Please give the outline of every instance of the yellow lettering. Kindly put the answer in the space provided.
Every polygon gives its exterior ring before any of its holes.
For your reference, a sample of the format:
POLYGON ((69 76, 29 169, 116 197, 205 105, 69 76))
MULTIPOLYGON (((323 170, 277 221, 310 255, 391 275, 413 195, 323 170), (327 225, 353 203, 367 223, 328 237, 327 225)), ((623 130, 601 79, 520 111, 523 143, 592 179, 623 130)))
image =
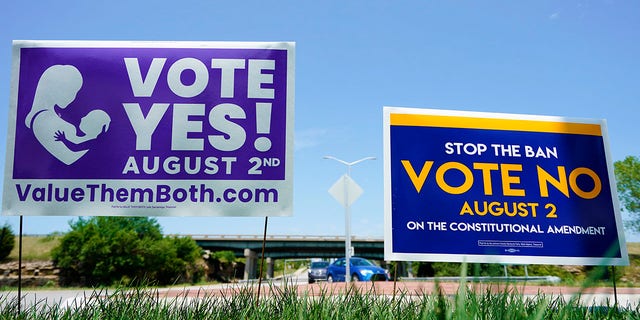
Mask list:
POLYGON ((472 187, 473 183, 473 176, 471 171, 464 164, 457 162, 447 162, 442 165, 437 169, 436 174, 436 181, 439 187, 444 191, 450 194, 461 194, 466 192, 472 187), (464 181, 461 185, 457 187, 451 186, 444 181, 444 174, 451 169, 456 169, 464 174, 464 181))
POLYGON ((430 170, 433 164, 433 161, 425 161, 421 170, 419 174, 416 174, 415 170, 411 164, 408 160, 400 160, 411 181, 417 192, 419 194, 422 188, 430 170))
POLYGON ((466 200, 460 212, 460 215, 463 215, 467 213, 471 215, 474 215, 473 211, 472 211, 470 206, 466 200))
POLYGON ((511 206, 514 209, 510 213, 509 208, 510 207, 507 202, 504 202, 504 206, 505 214, 508 216, 512 217, 516 215, 517 213, 517 203, 513 202, 511 206))
POLYGON ((489 211, 492 215, 497 217, 498 216, 502 215, 504 212, 503 208, 501 207, 501 203, 497 202, 491 202, 489 205, 489 211))
POLYGON ((563 166, 557 166, 558 174, 558 179, 556 179, 539 166, 537 166, 538 180, 540 191, 540 195, 543 197, 549 197, 549 193, 547 183, 551 184, 554 187, 568 198, 569 196, 568 183, 567 183, 565 167, 563 166))
POLYGON ((572 190, 580 197, 584 199, 592 199, 598 196, 602 188, 602 184, 600 179, 596 173, 592 170, 584 167, 574 169, 569 176, 569 182, 572 190), (594 183, 594 188, 590 191, 585 191, 579 188, 577 184, 577 179, 579 175, 584 175, 590 176, 594 183))
POLYGON ((493 195, 491 177, 491 171, 498 170, 498 164, 494 163, 474 163, 473 168, 477 170, 481 170, 482 174, 482 179, 484 187, 484 195, 493 195))
POLYGON ((479 210, 478 205, 479 201, 474 201, 474 208, 476 213, 481 216, 485 216, 487 214, 488 210, 487 205, 487 201, 483 201, 483 210, 481 211, 479 210))
POLYGON ((522 202, 517 204, 518 210, 518 215, 522 217, 524 217, 528 216, 527 203, 522 202))
POLYGON ((532 213, 532 217, 536 217, 537 215, 537 213, 536 208, 540 205, 537 203, 527 203, 527 204, 531 209, 532 213))
POLYGON ((501 202, 495 201, 491 202, 485 201, 477 201, 473 201, 473 207, 469 201, 465 201, 460 211, 460 215, 464 215, 467 214, 473 216, 473 215, 482 216, 489 214, 496 217, 502 216, 513 217, 520 217, 524 218, 530 216, 534 219, 537 215, 536 210, 540 203, 510 202, 501 202))
POLYGON ((512 184, 520 184, 520 177, 516 176, 511 176, 509 171, 522 171, 522 165, 518 164, 500 164, 501 172, 502 183, 503 191, 504 196, 525 196, 525 189, 516 189, 511 187, 512 184))

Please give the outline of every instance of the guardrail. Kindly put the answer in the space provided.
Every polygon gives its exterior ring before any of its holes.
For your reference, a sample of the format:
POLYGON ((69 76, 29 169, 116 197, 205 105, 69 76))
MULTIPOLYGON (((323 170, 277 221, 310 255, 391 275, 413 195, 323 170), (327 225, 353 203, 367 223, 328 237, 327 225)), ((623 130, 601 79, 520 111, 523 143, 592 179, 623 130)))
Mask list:
MULTIPOLYGON (((470 277, 464 277, 465 282, 535 282, 558 283, 562 280, 556 276, 472 276, 470 277)), ((464 278, 457 276, 452 276, 450 277, 400 277, 399 280, 402 281, 418 281, 433 282, 437 281, 442 282, 459 282, 464 278)))
MULTIPOLYGON (((268 235, 266 240, 275 241, 345 241, 345 236, 321 236, 289 235, 268 235)), ((187 234, 183 235, 177 235, 175 236, 190 237, 195 240, 236 240, 241 241, 246 240, 259 241, 263 241, 263 236, 259 235, 218 235, 196 234, 187 234)), ((352 241, 379 242, 384 241, 384 238, 370 237, 364 237, 352 236, 352 241)))

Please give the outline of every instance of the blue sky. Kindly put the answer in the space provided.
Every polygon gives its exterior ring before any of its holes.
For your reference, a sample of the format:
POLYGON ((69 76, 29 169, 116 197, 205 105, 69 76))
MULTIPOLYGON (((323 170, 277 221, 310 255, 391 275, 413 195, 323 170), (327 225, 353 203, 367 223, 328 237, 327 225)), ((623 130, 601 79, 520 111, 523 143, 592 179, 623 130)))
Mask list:
MULTIPOLYGON (((351 161, 370 156, 379 158, 353 166, 352 177, 365 191, 352 208, 354 236, 383 236, 382 106, 395 106, 563 116, 575 118, 603 118, 607 120, 613 160, 620 160, 629 155, 640 156, 640 128, 640 1, 179 1, 67 1, 34 1, 7 1, 0 12, 0 101, 6 101, 0 114, 0 123, 6 124, 10 87, 11 41, 15 39, 70 40, 185 40, 208 41, 296 41, 296 63, 294 217, 269 219, 269 235, 340 235, 344 233, 344 209, 326 191, 346 171, 346 167, 334 161, 321 159, 325 154, 351 161)), ((159 218, 165 233, 194 234, 262 234, 264 218, 159 218)), ((68 230, 69 217, 28 217, 24 219, 24 234, 43 234, 68 230)), ((17 231, 18 217, 0 217, 0 223, 9 222, 17 231)), ((1 130, 0 149, 5 150, 6 130, 1 130)), ((640 241, 640 237, 627 234, 628 240, 640 241)))

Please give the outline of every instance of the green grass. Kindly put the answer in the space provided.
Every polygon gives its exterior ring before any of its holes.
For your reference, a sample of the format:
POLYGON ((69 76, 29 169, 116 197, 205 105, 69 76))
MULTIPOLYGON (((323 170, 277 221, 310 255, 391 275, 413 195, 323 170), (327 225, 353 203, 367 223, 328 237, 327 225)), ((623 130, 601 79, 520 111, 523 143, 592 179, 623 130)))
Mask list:
POLYGON ((240 320, 265 319, 377 319, 514 319, 640 319, 639 308, 617 307, 611 305, 588 307, 578 304, 577 299, 567 301, 560 297, 539 295, 531 299, 510 291, 498 293, 479 293, 463 290, 452 297, 437 293, 419 296, 412 296, 402 292, 394 296, 380 296, 372 292, 362 292, 352 289, 335 296, 325 291, 319 296, 298 295, 297 287, 271 287, 274 293, 257 301, 253 289, 249 287, 238 287, 233 294, 226 296, 200 295, 199 299, 188 299, 181 297, 162 299, 157 290, 141 288, 117 290, 106 298, 100 298, 101 291, 88 298, 88 303, 64 308, 60 305, 31 307, 18 314, 16 301, 0 301, 0 319, 151 319, 155 320, 170 319, 236 319, 240 320))

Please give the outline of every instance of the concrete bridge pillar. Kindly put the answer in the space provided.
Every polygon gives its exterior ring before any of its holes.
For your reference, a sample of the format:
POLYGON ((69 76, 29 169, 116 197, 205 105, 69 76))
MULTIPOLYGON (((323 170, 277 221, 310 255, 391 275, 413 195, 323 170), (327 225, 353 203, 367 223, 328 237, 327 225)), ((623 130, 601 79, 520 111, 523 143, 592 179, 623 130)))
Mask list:
POLYGON ((266 258, 267 270, 267 279, 272 279, 274 276, 274 269, 275 259, 270 258, 272 257, 268 257, 266 258))
POLYGON ((397 261, 396 264, 397 272, 396 270, 398 279, 399 278, 402 277, 408 277, 410 272, 408 270, 410 266, 404 261, 397 261))
POLYGON ((249 249, 244 249, 244 255, 246 259, 245 263, 244 280, 256 279, 257 259, 257 253, 249 249))

